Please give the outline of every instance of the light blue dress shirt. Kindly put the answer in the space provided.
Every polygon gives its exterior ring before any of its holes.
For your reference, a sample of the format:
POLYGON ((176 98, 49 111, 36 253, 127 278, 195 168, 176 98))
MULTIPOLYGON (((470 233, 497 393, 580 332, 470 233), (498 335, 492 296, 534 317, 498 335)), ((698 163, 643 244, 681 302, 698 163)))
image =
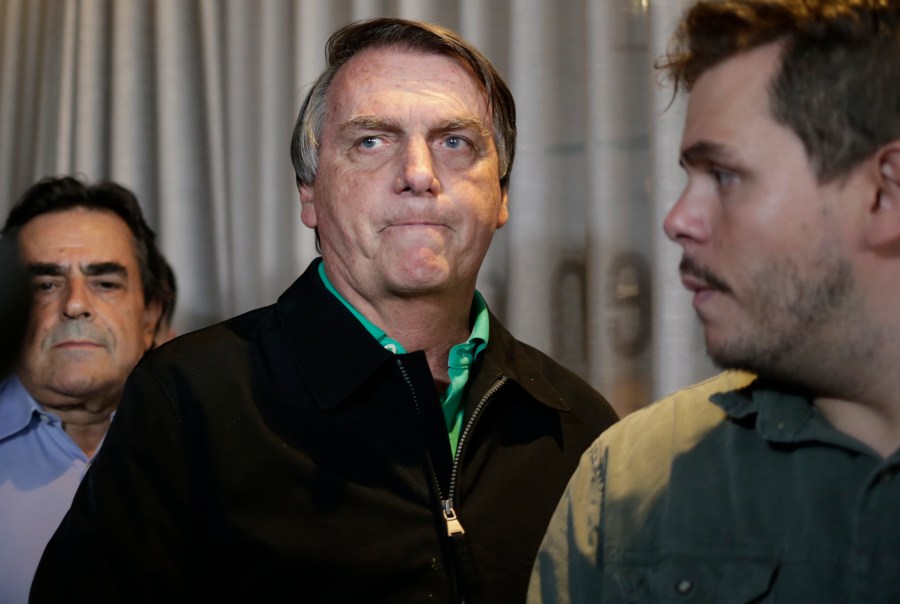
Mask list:
POLYGON ((90 460, 63 429, 61 420, 55 415, 45 412, 27 392, 17 377, 11 377, 0 383, 0 602, 7 604, 26 604, 32 578, 44 549, 67 511, 90 460))

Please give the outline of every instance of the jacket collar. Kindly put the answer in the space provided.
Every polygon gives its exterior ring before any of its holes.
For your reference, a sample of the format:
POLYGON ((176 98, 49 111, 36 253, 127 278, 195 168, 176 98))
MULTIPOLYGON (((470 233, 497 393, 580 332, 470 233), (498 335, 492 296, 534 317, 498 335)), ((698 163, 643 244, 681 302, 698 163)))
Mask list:
POLYGON ((476 378, 476 382, 469 385, 476 392, 486 391, 497 379, 504 375, 524 389, 532 398, 547 406, 560 411, 571 410, 564 398, 545 376, 534 359, 542 354, 531 347, 516 340, 491 312, 490 317, 490 336, 488 344, 483 353, 484 360, 476 378))
MULTIPOLYGON (((275 307, 295 363, 319 405, 327 409, 336 407, 394 358, 394 354, 384 349, 342 303, 327 290, 317 273, 321 258, 317 258, 279 299, 275 307)), ((469 391, 482 392, 503 375, 516 382, 536 400, 556 410, 570 410, 562 396, 543 375, 533 358, 537 351, 515 340, 491 313, 488 345, 483 352, 484 358, 480 369, 469 385, 469 391)))
POLYGON ((321 258, 317 258, 307 269, 279 298, 276 305, 278 316, 296 365, 318 404, 325 409, 334 408, 345 400, 383 366, 391 361, 394 355, 380 346, 345 306, 326 289, 317 273, 321 258))

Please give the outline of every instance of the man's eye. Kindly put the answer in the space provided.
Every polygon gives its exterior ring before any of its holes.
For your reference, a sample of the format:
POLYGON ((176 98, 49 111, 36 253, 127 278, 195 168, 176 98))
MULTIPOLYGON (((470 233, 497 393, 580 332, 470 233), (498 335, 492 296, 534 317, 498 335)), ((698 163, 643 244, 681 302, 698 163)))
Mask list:
POLYGON ((729 186, 735 181, 736 175, 730 171, 715 167, 710 167, 710 174, 720 188, 729 186))
POLYGON ((40 281, 33 284, 33 288, 35 292, 46 293, 52 291, 55 287, 55 283, 51 282, 44 281, 40 281))
POLYGON ((99 290, 109 291, 116 290, 121 288, 121 284, 117 282, 111 281, 98 281, 95 285, 99 290))
POLYGON ((468 141, 464 138, 457 136, 448 136, 444 141, 445 146, 450 149, 462 149, 468 145, 468 141))
POLYGON ((373 149, 377 148, 381 146, 382 142, 379 138, 375 137, 365 137, 359 142, 359 146, 365 149, 373 149))

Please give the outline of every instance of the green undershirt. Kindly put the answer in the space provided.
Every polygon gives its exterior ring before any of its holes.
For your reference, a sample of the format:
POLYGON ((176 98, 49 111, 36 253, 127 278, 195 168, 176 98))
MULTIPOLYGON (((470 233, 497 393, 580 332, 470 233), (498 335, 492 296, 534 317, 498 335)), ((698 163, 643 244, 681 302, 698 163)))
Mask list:
MULTIPOLYGON (((473 297, 473 305, 475 312, 475 320, 468 341, 455 345, 450 349, 448 363, 449 385, 440 397, 442 409, 450 440, 451 452, 455 456, 462 428, 464 411, 462 398, 469 376, 469 369, 487 344, 489 335, 489 313, 485 302, 480 293, 476 290, 473 297)), ((407 352, 399 342, 391 338, 380 328, 367 319, 344 298, 334 287, 326 275, 323 262, 319 264, 318 273, 324 285, 360 322, 373 337, 386 349, 396 354, 404 354, 407 352)))

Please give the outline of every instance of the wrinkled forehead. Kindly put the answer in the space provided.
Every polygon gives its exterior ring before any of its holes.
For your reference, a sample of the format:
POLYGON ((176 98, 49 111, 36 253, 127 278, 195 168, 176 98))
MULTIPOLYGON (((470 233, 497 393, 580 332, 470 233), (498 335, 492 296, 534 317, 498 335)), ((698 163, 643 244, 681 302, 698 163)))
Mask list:
POLYGON ((454 56, 442 53, 399 46, 370 48, 361 51, 348 60, 337 72, 328 92, 328 106, 330 110, 345 103, 349 100, 364 101, 374 95, 400 91, 419 92, 424 96, 430 92, 455 96, 471 108, 473 113, 490 117, 488 93, 484 85, 469 64, 454 56))
POLYGON ((70 209, 45 213, 34 217, 22 226, 18 238, 21 260, 25 266, 37 262, 71 265, 94 264, 104 262, 114 262, 127 267, 137 267, 139 263, 136 240, 126 222, 112 211, 77 207, 70 209))

